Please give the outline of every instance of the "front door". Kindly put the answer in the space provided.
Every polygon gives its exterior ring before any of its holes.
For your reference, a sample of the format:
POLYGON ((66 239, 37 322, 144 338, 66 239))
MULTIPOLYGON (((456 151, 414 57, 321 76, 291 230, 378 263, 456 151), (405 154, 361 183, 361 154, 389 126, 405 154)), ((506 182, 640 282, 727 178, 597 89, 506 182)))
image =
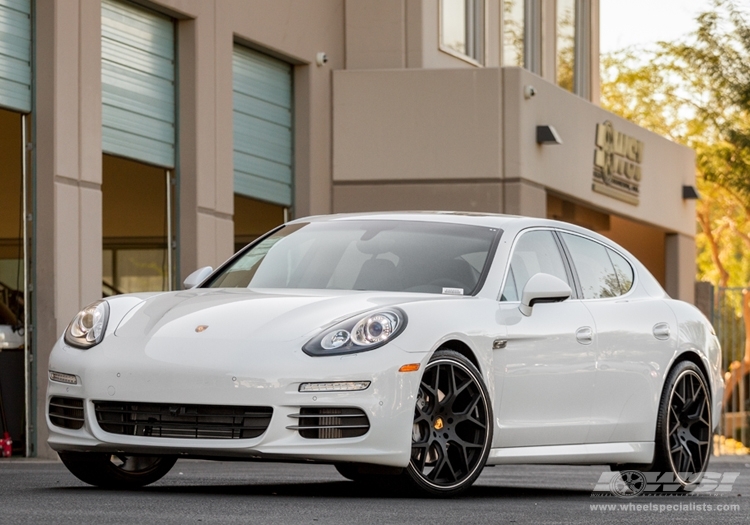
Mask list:
POLYGON ((589 425, 595 372, 595 338, 593 318, 587 308, 576 297, 557 303, 541 303, 534 306, 530 316, 523 315, 519 309, 519 301, 523 288, 530 277, 537 273, 551 274, 569 283, 573 287, 570 270, 564 263, 556 233, 546 230, 523 231, 515 244, 500 304, 498 323, 507 327, 507 342, 504 347, 494 351, 496 383, 496 418, 495 447, 513 447, 585 443, 589 425))

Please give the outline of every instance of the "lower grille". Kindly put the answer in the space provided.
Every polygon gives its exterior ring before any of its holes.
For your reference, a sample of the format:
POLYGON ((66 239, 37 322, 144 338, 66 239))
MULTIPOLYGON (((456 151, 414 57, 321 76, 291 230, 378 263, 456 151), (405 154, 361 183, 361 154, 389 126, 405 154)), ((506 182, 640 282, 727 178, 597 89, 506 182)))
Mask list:
POLYGON ((84 403, 82 399, 69 398, 63 397, 51 397, 49 404, 49 415, 51 423, 56 426, 69 429, 81 429, 84 424, 84 403))
POLYGON ((303 407, 298 414, 292 414, 288 416, 299 420, 298 425, 288 426, 287 429, 297 430, 301 437, 311 439, 334 439, 356 437, 366 434, 370 427, 369 421, 365 413, 357 408, 340 408, 336 407, 318 408, 303 407))
POLYGON ((199 405, 180 405, 149 403, 133 403, 94 401, 97 420, 102 430, 113 434, 170 438, 205 439, 241 439, 254 438, 263 434, 269 426, 273 410, 269 407, 199 405))

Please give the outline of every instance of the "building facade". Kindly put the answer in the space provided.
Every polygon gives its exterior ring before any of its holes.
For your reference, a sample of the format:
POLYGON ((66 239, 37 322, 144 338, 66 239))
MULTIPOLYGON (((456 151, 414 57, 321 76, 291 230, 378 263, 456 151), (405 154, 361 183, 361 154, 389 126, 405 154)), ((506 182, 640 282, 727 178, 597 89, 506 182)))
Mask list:
POLYGON ((47 457, 45 412, 48 352, 78 309, 108 294, 177 288, 184 277, 198 267, 218 265, 240 247, 288 218, 335 212, 414 209, 506 213, 555 218, 586 226, 612 238, 640 258, 673 296, 692 301, 695 269, 694 204, 689 195, 694 181, 694 153, 599 108, 599 0, 0 0, 0 190, 0 386, 17 454, 47 457))

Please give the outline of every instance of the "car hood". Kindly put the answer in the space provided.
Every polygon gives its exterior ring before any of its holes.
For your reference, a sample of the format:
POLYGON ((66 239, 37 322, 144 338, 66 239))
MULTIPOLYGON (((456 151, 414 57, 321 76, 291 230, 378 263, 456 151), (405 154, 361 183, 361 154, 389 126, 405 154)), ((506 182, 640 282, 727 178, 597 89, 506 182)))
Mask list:
POLYGON ((172 342, 181 341, 241 341, 251 345, 258 343, 291 341, 306 337, 311 338, 322 329, 355 315, 377 308, 423 301, 450 300, 449 296, 430 294, 305 290, 199 289, 151 296, 130 310, 119 323, 114 334, 117 338, 131 338, 151 341, 168 339, 172 342))

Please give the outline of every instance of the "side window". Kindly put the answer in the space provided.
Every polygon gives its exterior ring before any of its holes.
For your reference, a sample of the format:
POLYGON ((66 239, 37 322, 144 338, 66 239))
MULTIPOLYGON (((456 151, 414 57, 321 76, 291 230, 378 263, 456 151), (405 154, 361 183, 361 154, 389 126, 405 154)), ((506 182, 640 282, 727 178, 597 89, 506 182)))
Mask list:
POLYGON ((626 294, 632 287, 634 279, 634 271, 626 259, 615 252, 611 250, 607 249, 607 252, 613 264, 620 288, 620 294, 626 294))
MULTIPOLYGON (((608 252, 615 254, 600 244, 576 235, 562 233, 562 236, 569 250, 581 284, 584 299, 593 299, 615 297, 623 294, 622 287, 618 275, 608 252)), ((629 281, 632 285, 632 275, 629 281)), ((628 284, 627 289, 631 288, 628 284)))
POLYGON ((516 245, 511 260, 510 267, 501 299, 505 301, 517 301, 530 277, 538 273, 548 273, 569 283, 562 257, 551 231, 534 231, 522 234, 516 245))

